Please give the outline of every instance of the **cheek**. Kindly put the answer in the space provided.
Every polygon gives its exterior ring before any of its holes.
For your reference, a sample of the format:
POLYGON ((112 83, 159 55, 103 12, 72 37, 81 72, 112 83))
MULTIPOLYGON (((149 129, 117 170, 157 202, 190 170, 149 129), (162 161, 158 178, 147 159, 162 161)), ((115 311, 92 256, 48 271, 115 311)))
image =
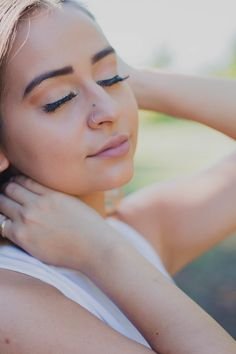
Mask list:
POLYGON ((21 173, 26 175, 40 183, 48 187, 64 192, 73 194, 75 190, 74 188, 79 184, 83 188, 84 181, 88 180, 81 171, 84 171, 84 164, 83 155, 80 151, 78 144, 75 144, 75 139, 73 140, 71 136, 54 132, 54 134, 42 134, 42 132, 31 132, 31 135, 25 134, 16 134, 10 140, 15 143, 9 144, 9 159, 11 163, 21 173))
POLYGON ((68 135, 63 127, 58 128, 55 124, 54 128, 46 121, 35 119, 32 116, 31 119, 20 119, 20 115, 9 120, 4 133, 5 137, 5 146, 7 153, 7 155, 12 165, 13 165, 23 173, 27 173, 29 175, 34 171, 42 175, 46 169, 49 171, 57 166, 61 166, 68 155, 73 138, 68 135))
POLYGON ((45 151, 51 151, 52 145, 52 140, 47 138, 47 134, 43 134, 39 129, 34 129, 34 127, 30 127, 24 124, 23 123, 21 127, 16 124, 15 123, 14 127, 8 127, 6 134, 6 147, 11 163, 16 164, 23 161, 28 161, 28 164, 34 161, 38 161, 39 156, 43 154, 45 156, 45 151))

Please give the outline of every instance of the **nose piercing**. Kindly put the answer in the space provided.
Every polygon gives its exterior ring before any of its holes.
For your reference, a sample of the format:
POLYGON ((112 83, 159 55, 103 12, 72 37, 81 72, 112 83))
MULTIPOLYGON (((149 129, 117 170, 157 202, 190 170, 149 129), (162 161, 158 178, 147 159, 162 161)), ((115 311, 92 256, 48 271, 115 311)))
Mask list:
MULTIPOLYGON (((97 124, 96 120, 94 118, 94 111, 92 111, 92 118, 91 119, 93 123, 97 124)), ((92 107, 95 108, 96 106, 95 102, 94 104, 93 102, 92 107)))
POLYGON ((96 122, 94 118, 94 112, 92 112, 92 119, 91 117, 92 122, 96 124, 96 122))

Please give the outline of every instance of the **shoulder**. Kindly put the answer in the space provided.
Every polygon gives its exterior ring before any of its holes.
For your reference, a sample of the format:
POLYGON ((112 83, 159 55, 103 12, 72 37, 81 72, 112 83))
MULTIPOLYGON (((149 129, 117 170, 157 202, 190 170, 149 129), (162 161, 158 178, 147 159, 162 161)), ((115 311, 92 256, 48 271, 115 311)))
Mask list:
POLYGON ((118 333, 109 327, 78 304, 68 299, 55 288, 32 277, 13 271, 0 269, 0 310, 1 314, 0 329, 1 336, 0 341, 0 353, 23 354, 45 354, 50 353, 65 354, 83 353, 98 354, 106 352, 117 354, 123 352, 130 354, 144 354, 149 352, 149 350, 118 333))
MULTIPOLYGON (((35 353, 72 353, 76 352, 76 345, 83 344, 79 340, 78 332, 83 333, 82 323, 92 316, 84 309, 67 298, 55 288, 39 280, 21 273, 13 271, 0 269, 0 306, 1 316, 0 331, 3 335, 4 341, 0 341, 0 352, 22 353, 26 354, 35 353), (77 344, 75 339, 77 335, 77 344)), ((94 327, 91 322, 91 329, 94 327)))

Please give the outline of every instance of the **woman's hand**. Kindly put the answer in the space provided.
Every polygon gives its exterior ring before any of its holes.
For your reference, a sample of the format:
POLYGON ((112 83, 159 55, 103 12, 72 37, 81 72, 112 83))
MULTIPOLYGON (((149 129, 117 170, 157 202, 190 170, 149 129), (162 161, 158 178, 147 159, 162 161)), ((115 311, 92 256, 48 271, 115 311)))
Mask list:
POLYGON ((4 236, 6 237, 35 257, 47 263, 59 266, 64 266, 81 270, 88 265, 89 260, 96 258, 98 253, 109 247, 112 231, 104 219, 92 209, 78 199, 46 188, 30 179, 23 176, 17 176, 4 188, 4 194, 0 195, 0 212, 8 218, 4 228, 4 236))
POLYGON ((143 108, 141 106, 141 102, 139 102, 140 98, 141 98, 139 94, 139 76, 141 72, 141 70, 135 68, 127 64, 124 60, 119 57, 118 58, 118 71, 120 75, 125 76, 129 75, 128 83, 131 89, 134 94, 138 104, 139 108, 143 108))
POLYGON ((236 140, 236 126, 235 122, 236 110, 235 98, 236 90, 236 80, 213 77, 179 74, 161 69, 136 69, 127 65, 127 64, 119 58, 118 63, 121 73, 129 73, 130 77, 129 82, 131 88, 136 98, 139 108, 141 109, 159 112, 175 117, 195 121, 215 129, 236 140))

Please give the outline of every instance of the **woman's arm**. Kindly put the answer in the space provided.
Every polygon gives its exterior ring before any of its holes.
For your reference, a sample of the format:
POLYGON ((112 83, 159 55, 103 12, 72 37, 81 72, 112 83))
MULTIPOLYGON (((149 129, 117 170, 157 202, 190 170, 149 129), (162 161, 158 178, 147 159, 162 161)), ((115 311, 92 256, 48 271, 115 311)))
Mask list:
POLYGON ((83 270, 99 287, 103 289, 136 326, 148 342, 154 351, 161 354, 206 354, 210 353, 219 354, 231 354, 235 353, 236 347, 235 341, 207 314, 174 285, 167 280, 160 272, 140 255, 131 246, 126 243, 120 243, 119 236, 112 235, 114 234, 111 229, 106 236, 114 238, 114 244, 112 249, 108 256, 101 252, 98 264, 97 260, 91 259, 90 266, 83 270))
POLYGON ((225 239, 236 230, 236 150, 229 155, 209 168, 184 178, 180 178, 172 181, 159 182, 144 188, 125 197, 118 207, 118 214, 121 219, 136 229, 149 240, 161 257, 170 274, 174 274, 192 261, 211 248, 225 239))
POLYGON ((92 210, 76 199, 47 189, 30 180, 20 178, 17 182, 9 184, 5 191, 10 198, 0 196, 0 208, 11 220, 5 232, 8 237, 27 251, 46 262, 80 270, 96 283, 118 306, 128 317, 140 331, 155 352, 161 354, 202 354, 212 352, 216 354, 234 354, 236 349, 235 341, 211 318, 145 259, 104 220, 92 210))
POLYGON ((199 122, 209 126, 225 134, 236 140, 236 80, 209 77, 193 76, 180 74, 158 70, 137 70, 130 67, 130 84, 138 102, 139 108, 161 112, 169 115, 199 122))
MULTIPOLYGON (((154 184, 127 196, 121 203, 118 209, 119 217, 134 227, 150 241, 162 258, 168 271, 173 274, 197 257, 227 237, 236 230, 236 152, 234 151, 216 164, 205 170, 185 178, 154 184)), ((123 62, 123 71, 130 72, 130 84, 134 91, 140 108, 150 109, 193 120, 206 124, 236 138, 236 81, 212 78, 197 77, 171 73, 156 70, 137 70, 126 66, 123 62)))
POLYGON ((13 271, 0 269, 0 309, 1 313, 0 330, 0 353, 3 354, 117 354, 156 354, 152 350, 126 337, 114 330, 78 304, 70 300, 54 287, 30 276, 13 271))

